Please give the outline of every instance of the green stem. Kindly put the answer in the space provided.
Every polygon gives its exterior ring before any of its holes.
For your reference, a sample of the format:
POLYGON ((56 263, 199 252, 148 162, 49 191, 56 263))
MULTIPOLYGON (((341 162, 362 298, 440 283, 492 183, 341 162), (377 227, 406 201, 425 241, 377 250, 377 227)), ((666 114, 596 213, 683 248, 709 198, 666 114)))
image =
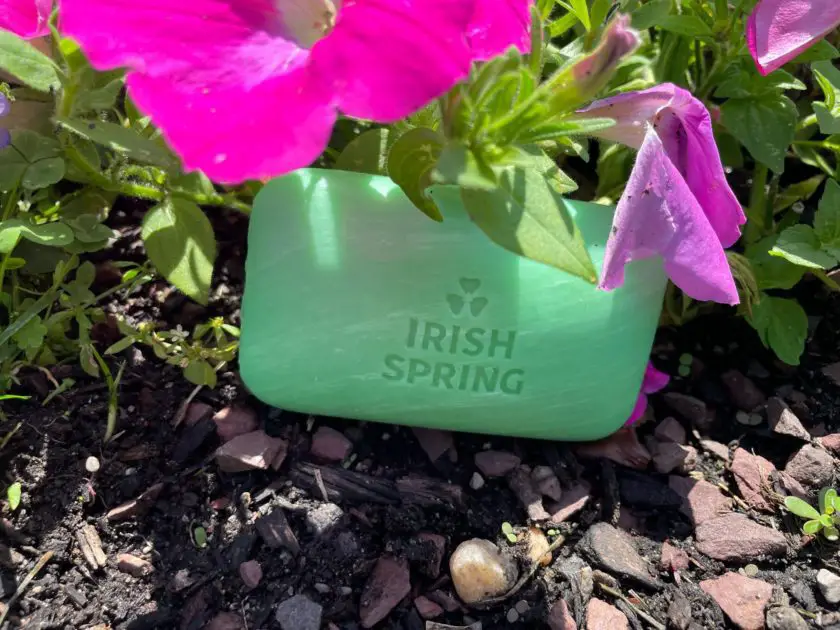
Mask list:
POLYGON ((5 221, 10 218, 12 211, 18 200, 19 185, 15 185, 9 193, 5 203, 3 207, 2 216, 0 220, 5 221))
POLYGON ((813 125, 817 125, 818 121, 816 114, 811 114, 800 121, 797 126, 796 131, 800 132, 804 130, 813 125))
POLYGON ((771 233, 774 228, 774 223, 775 219, 774 210, 775 201, 779 190, 781 175, 774 173, 771 179, 769 189, 765 203, 765 224, 767 228, 767 232, 771 233))
POLYGON ((728 12, 728 0, 715 0, 715 10, 717 19, 720 19, 726 16, 728 12))
POLYGON ((760 228, 762 232, 766 232, 770 227, 770 225, 763 225, 766 216, 767 196, 767 186, 768 167, 761 163, 757 163, 755 169, 750 197, 749 214, 749 218, 753 221, 753 225, 760 228))

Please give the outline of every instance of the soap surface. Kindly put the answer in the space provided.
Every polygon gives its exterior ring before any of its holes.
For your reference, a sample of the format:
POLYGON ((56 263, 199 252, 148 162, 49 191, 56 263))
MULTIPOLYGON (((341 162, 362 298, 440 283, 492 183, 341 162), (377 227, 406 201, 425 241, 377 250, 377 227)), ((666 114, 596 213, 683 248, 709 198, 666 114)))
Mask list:
MULTIPOLYGON (((630 263, 623 288, 608 293, 552 267, 519 257, 492 243, 467 217, 456 188, 438 186, 432 193, 445 218, 440 224, 420 213, 389 178, 340 171, 305 169, 269 182, 256 198, 250 223, 239 365, 245 385, 260 399, 273 406, 305 413, 485 433, 564 440, 594 440, 616 431, 628 417, 636 401, 658 320, 666 282, 660 259, 630 263)), ((568 201, 596 267, 600 269, 614 209, 601 205, 568 201)))

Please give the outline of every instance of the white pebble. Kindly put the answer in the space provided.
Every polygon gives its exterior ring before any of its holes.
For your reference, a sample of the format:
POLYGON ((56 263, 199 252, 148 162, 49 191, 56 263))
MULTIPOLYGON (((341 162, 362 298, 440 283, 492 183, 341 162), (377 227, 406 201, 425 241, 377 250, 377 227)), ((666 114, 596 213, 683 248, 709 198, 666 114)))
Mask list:
POLYGON ((100 462, 95 456, 91 456, 86 459, 85 464, 85 468, 89 473, 93 473, 97 472, 100 468, 100 462))
POLYGON ((485 484, 485 480, 483 478, 479 473, 475 472, 472 476, 469 483, 470 487, 474 490, 478 490, 482 488, 485 484))

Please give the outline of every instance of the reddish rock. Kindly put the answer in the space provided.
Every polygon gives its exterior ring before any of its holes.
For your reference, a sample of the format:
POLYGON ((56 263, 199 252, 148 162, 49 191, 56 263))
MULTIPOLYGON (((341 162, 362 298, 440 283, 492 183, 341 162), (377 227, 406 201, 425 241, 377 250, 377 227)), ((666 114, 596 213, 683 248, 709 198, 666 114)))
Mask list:
POLYGON ((741 448, 737 448, 734 452, 731 465, 731 471, 735 479, 739 492, 746 503, 756 509, 768 512, 774 512, 777 506, 765 496, 765 490, 772 487, 770 479, 771 474, 776 470, 774 465, 768 460, 763 457, 752 454, 741 448))
POLYGON ((661 397, 672 410, 698 428, 703 428, 709 424, 709 413, 705 403, 697 398, 687 395, 674 392, 668 392, 661 397))
POLYGON ((424 545, 425 555, 424 573, 431 578, 437 578, 440 573, 440 568, 445 552, 446 538, 438 534, 426 532, 422 532, 418 534, 418 538, 424 545))
POLYGON ((592 598, 587 605, 586 614, 586 630, 629 630, 629 622, 627 618, 623 613, 613 606, 597 598, 592 598))
POLYGON ((729 462, 730 458, 729 449, 726 445, 713 440, 704 439, 699 441, 702 448, 708 451, 725 462, 729 462))
POLYGON ((577 626, 572 616, 564 599, 560 598, 551 606, 547 620, 547 624, 551 630, 577 630, 577 626))
POLYGON ((256 588, 259 584, 263 576, 261 565, 255 560, 250 560, 239 564, 239 573, 242 580, 246 587, 250 589, 256 588))
POLYGON ((215 458, 220 469, 225 472, 241 472, 253 469, 266 469, 270 466, 276 470, 280 467, 287 453, 287 444, 283 439, 270 437, 263 430, 257 430, 234 438, 224 444, 216 451, 215 458))
POLYGON ((807 444, 791 457, 784 469, 786 473, 807 487, 820 488, 829 484, 834 476, 835 463, 833 457, 823 449, 807 444))
POLYGON ((208 624, 204 626, 204 630, 246 630, 246 625, 242 617, 236 614, 228 612, 223 612, 216 615, 208 624))
POLYGON ((192 426, 209 417, 213 414, 213 409, 210 405, 200 402, 192 402, 188 407, 184 416, 184 421, 186 426, 192 426))
POLYGON ((457 457, 455 450, 454 440, 451 432, 434 429, 420 428, 412 428, 412 430, 420 445, 432 462, 436 461, 445 453, 450 452, 450 458, 454 461, 457 457))
POLYGON ((687 477, 669 476, 669 487, 682 497, 683 501, 680 509, 692 522, 696 526, 706 521, 720 516, 732 510, 732 500, 724 496, 720 489, 705 480, 695 480, 687 477))
POLYGON ((622 465, 643 471, 651 461, 651 456, 647 449, 639 442, 635 429, 631 427, 620 430, 605 439, 593 442, 577 444, 574 451, 583 458, 605 458, 622 465))
POLYGON ((758 524, 741 514, 731 513, 721 517, 705 521, 696 528, 697 550, 716 560, 747 563, 760 559, 765 556, 783 556, 787 551, 787 541, 784 535, 778 531, 758 524))
POLYGON ((310 452, 314 457, 326 461, 338 462, 344 460, 351 452, 353 448, 352 442, 342 433, 330 427, 324 426, 320 426, 313 437, 310 452))
POLYGON ((752 380, 736 370, 730 370, 722 375, 721 379, 728 392, 733 403, 739 408, 744 411, 749 412, 764 404, 766 398, 764 394, 755 384, 752 380))
POLYGON ((685 429, 674 417, 668 417, 658 424, 654 431, 654 435, 656 439, 662 442, 673 442, 679 444, 684 444, 687 438, 685 429))
POLYGON ((781 398, 773 397, 768 400, 766 407, 769 425, 772 431, 778 434, 790 436, 805 441, 810 441, 811 437, 796 415, 781 398))
POLYGON ((509 452, 495 451, 483 451, 476 454, 474 460, 476 466, 485 477, 502 477, 517 468, 521 461, 519 457, 509 452))
POLYGON ((260 535, 267 546, 273 549, 286 549, 296 556, 300 551, 299 543, 295 534, 289 524, 282 507, 276 507, 269 513, 257 519, 254 524, 257 531, 260 535))
POLYGON ((418 612, 422 618, 427 620, 434 619, 443 614, 443 608, 438 604, 423 596, 420 596, 414 599, 414 604, 418 612))
POLYGON ((560 523, 567 520, 582 510, 590 498, 591 487, 587 482, 581 481, 565 491, 561 499, 558 503, 551 505, 551 515, 550 519, 552 523, 560 523))
POLYGON ((821 446, 836 455, 840 455, 840 433, 834 433, 819 438, 819 442, 821 446))
POLYGON ((239 436, 253 432, 257 430, 259 426, 257 415, 253 409, 242 407, 225 407, 213 416, 217 433, 223 442, 227 442, 239 436))
POLYGON ((525 508, 529 518, 533 521, 540 521, 549 519, 550 515, 544 508, 541 495, 533 483, 531 476, 531 470, 526 466, 520 466, 508 476, 508 484, 511 489, 525 508))
POLYGON ((785 472, 781 472, 779 475, 779 484, 784 492, 788 495, 794 496, 809 502, 811 501, 808 490, 798 481, 785 472))
POLYGON ((697 462, 697 453, 695 448, 691 446, 686 446, 673 442, 664 442, 657 445, 653 454, 653 461, 654 467, 659 473, 666 474, 676 471, 683 473, 691 472, 695 467, 697 462))
POLYGON ((151 574, 154 570, 153 565, 147 561, 131 554, 120 554, 117 559, 117 566, 120 571, 127 573, 135 577, 142 577, 151 574))
POLYGON ((366 584, 360 600, 360 618, 362 627, 371 628, 385 618, 398 603, 408 595, 411 590, 409 568, 406 561, 388 556, 381 556, 377 562, 366 584))
POLYGON ((439 604, 446 612, 455 612, 462 609, 462 608, 458 601, 450 594, 441 590, 436 590, 427 594, 428 598, 439 604))
POLYGON ((687 569, 689 565, 689 557, 687 553, 666 541, 662 546, 660 561, 660 568, 664 571, 682 571, 687 569))
POLYGON ((123 520, 143 515, 153 506, 164 487, 164 483, 159 483, 150 487, 138 497, 117 507, 110 510, 106 516, 107 520, 112 521, 116 521, 123 520))
POLYGON ((711 596, 733 623, 742 630, 763 630, 765 626, 764 611, 771 598, 773 589, 771 585, 760 580, 751 578, 733 572, 729 572, 718 578, 700 582, 700 588, 711 596))
POLYGON ((553 470, 548 466, 536 466, 532 472, 532 480, 538 491, 544 496, 556 501, 560 501, 562 496, 562 491, 559 480, 553 470))

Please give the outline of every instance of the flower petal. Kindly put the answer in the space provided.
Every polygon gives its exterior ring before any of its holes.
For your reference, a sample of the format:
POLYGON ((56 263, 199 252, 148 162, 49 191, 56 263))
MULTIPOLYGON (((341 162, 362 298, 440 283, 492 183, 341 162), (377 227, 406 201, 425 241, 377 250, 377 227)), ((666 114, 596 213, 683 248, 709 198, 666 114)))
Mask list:
POLYGON ((747 44, 761 74, 767 74, 779 68, 797 56, 840 25, 840 3, 836 0, 761 0, 750 15, 747 25, 747 44))
POLYGON ((738 304, 739 298, 726 256, 715 232, 688 186, 669 158, 659 137, 651 128, 646 135, 625 192, 618 204, 613 224, 613 232, 607 244, 600 288, 610 290, 623 284, 625 265, 632 261, 658 255, 663 257, 666 272, 675 284, 692 298, 703 301, 711 300, 727 304, 738 304))
POLYGON ((4 93, 0 92, 0 117, 6 116, 10 110, 10 102, 8 98, 4 93))
POLYGON ((646 410, 648 401, 645 393, 639 393, 636 403, 629 417, 623 426, 628 427, 637 423, 639 419, 641 419, 646 410))
POLYGON ((472 59, 466 36, 474 7, 474 0, 358 0, 343 4, 333 31, 311 48, 312 61, 317 73, 336 86, 340 109, 350 116, 382 122, 393 122, 415 111, 446 92, 456 83, 468 75, 472 59))
POLYGON ((52 0, 0 0, 0 30, 8 30, 25 39, 30 39, 43 36, 49 33, 48 21, 52 10, 52 0))
POLYGON ((658 112, 668 105, 674 97, 674 84, 667 83, 642 91, 629 92, 596 101, 576 113, 576 117, 591 118, 612 118, 616 120, 616 125, 597 132, 598 137, 639 149, 644 141, 648 126, 658 112))
POLYGON ((531 22, 530 10, 533 0, 476 0, 475 8, 468 32, 468 40, 475 60, 482 61, 490 59, 504 52, 514 45, 522 54, 530 52, 531 42, 530 36, 531 22))
POLYGON ((647 394, 658 392, 665 387, 670 381, 670 376, 667 374, 656 369, 652 363, 648 362, 645 372, 642 385, 642 391, 647 394))
POLYGON ((127 81, 129 93, 139 108, 150 116, 173 148, 181 156, 187 170, 201 169, 213 180, 222 183, 237 183, 249 179, 264 179, 307 166, 317 158, 327 145, 336 116, 330 93, 310 76, 305 67, 246 88, 221 82, 203 87, 172 81, 169 77, 155 77, 131 72, 127 81))

